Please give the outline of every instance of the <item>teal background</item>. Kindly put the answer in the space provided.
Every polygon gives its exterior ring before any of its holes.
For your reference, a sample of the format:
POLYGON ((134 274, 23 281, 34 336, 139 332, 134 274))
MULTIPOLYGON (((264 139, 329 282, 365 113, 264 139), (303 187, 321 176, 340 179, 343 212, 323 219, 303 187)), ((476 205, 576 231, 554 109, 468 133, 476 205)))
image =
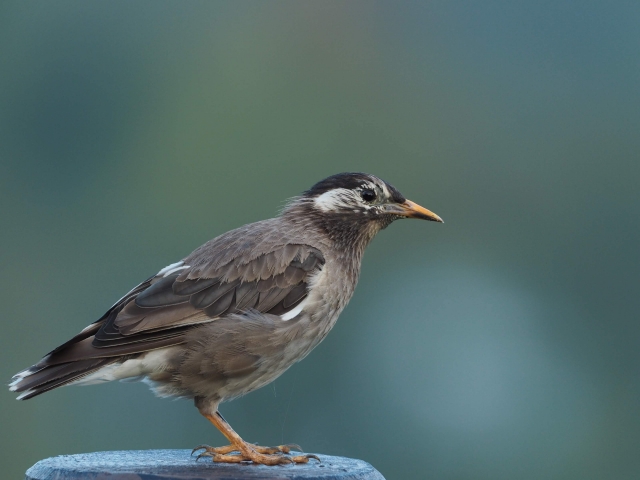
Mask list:
MULTIPOLYGON (((637 479, 640 475, 639 179, 640 175, 640 3, 559 1, 285 2, 21 2, 0 3, 0 353, 0 378, 6 380, 97 318, 133 285, 215 236, 242 224, 273 216, 287 199, 328 175, 343 171, 367 171, 388 180, 409 198, 441 215, 447 223, 398 222, 379 235, 366 253, 357 293, 326 341, 272 385, 221 408, 224 415, 246 440, 268 444, 298 442, 308 451, 364 458, 390 479, 637 479)), ((199 415, 190 402, 155 399, 142 383, 63 388, 23 403, 5 389, 0 394, 0 461, 4 478, 19 478, 36 460, 53 455, 113 449, 188 448, 200 443, 223 444, 223 437, 199 415)))

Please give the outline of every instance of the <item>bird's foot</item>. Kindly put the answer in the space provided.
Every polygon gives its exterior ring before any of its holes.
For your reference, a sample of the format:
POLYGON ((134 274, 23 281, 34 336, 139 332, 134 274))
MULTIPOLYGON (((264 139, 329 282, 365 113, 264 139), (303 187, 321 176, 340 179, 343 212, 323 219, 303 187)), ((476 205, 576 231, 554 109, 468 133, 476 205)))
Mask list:
MULTIPOLYGON (((249 447, 261 454, 289 454, 293 450, 302 451, 302 448, 296 444, 281 445, 273 447, 266 447, 255 444, 249 444, 249 447)), ((206 445, 199 445, 192 450, 192 454, 199 450, 204 450, 209 453, 226 454, 234 452, 240 452, 240 449, 234 445, 229 445, 221 447, 213 447, 206 445)))
POLYGON ((196 460, 205 457, 211 457, 213 462, 231 463, 252 462, 257 464, 270 465, 278 465, 296 463, 307 463, 312 458, 320 461, 319 457, 313 454, 309 454, 288 456, 292 449, 301 451, 301 448, 295 444, 281 445, 274 447, 266 447, 250 444, 243 444, 242 446, 230 445, 222 447, 213 447, 206 445, 200 445, 192 450, 192 454, 200 450, 204 451, 197 456, 196 460))

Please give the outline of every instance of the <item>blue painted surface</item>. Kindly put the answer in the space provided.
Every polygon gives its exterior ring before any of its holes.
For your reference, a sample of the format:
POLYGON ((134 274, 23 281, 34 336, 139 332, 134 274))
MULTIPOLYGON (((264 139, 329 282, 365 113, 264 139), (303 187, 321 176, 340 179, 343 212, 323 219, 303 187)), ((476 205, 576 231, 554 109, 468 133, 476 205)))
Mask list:
POLYGON ((143 450, 141 451, 121 451, 101 452, 53 457, 39 461, 26 472, 26 480, 99 480, 107 478, 111 480, 191 480, 230 479, 327 480, 384 480, 383 476, 369 464, 361 460, 323 455, 317 455, 322 459, 321 463, 312 460, 307 464, 276 466, 268 466, 248 464, 225 464, 213 463, 207 459, 196 461, 189 450, 143 450))

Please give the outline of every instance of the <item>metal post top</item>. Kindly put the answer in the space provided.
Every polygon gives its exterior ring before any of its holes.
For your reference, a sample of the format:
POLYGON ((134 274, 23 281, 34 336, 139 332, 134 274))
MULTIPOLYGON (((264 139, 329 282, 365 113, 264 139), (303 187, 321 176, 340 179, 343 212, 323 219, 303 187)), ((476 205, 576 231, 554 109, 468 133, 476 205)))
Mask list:
POLYGON ((383 476, 368 463, 361 460, 318 454, 322 462, 310 460, 308 464, 273 466, 255 465, 250 463, 236 464, 213 463, 208 458, 196 461, 189 450, 141 450, 139 451, 118 451, 100 452, 52 457, 39 461, 26 472, 26 480, 95 480, 107 478, 114 480, 173 480, 246 479, 315 480, 384 480, 383 476))

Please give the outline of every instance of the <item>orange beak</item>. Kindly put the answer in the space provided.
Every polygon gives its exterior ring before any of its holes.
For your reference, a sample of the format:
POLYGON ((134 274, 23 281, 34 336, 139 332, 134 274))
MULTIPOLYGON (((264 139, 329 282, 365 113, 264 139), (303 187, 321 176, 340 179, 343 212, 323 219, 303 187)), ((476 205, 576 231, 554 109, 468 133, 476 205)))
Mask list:
POLYGON ((407 199, 405 202, 399 205, 402 212, 398 214, 407 218, 413 218, 426 220, 439 222, 440 223, 444 223, 442 219, 438 215, 423 207, 407 199))

